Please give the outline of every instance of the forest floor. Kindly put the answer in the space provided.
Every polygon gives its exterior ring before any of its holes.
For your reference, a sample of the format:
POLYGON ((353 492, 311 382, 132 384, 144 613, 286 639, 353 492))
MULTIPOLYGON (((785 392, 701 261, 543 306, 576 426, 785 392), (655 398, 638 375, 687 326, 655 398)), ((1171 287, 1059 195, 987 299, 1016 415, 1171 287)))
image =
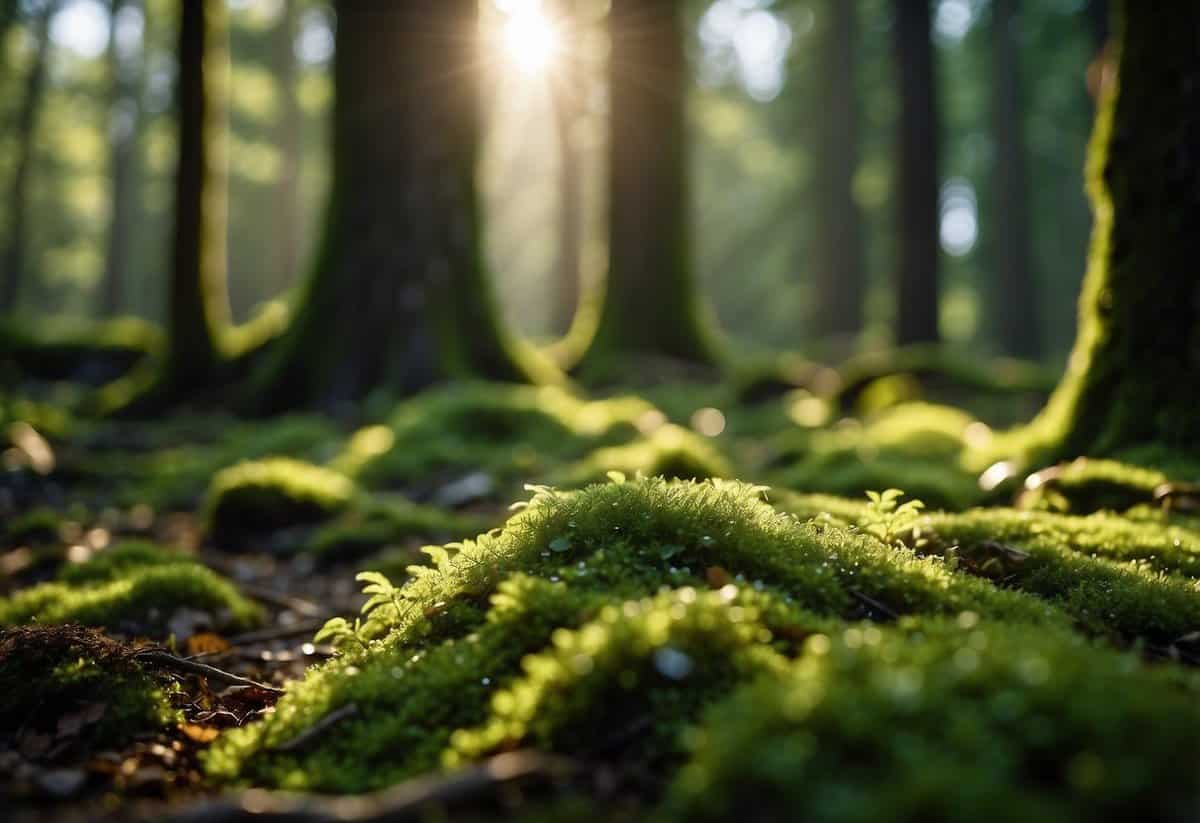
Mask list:
POLYGON ((982 460, 994 430, 1028 417, 1044 397, 1027 386, 997 390, 910 374, 882 374, 844 398, 780 386, 669 385, 635 395, 590 399, 560 389, 481 384, 449 386, 341 423, 302 414, 258 422, 194 413, 149 423, 77 420, 43 386, 8 398, 0 413, 8 437, 0 488, 0 776, 8 819, 237 819, 265 809, 305 820, 420 817, 435 810, 485 819, 500 812, 536 819, 654 815, 661 819, 720 819, 756 797, 817 819, 877 819, 881 811, 953 820, 1021 791, 1020 809, 1035 820, 1141 810, 1150 820, 1200 813, 1200 520, 1192 477, 1108 461, 1017 468, 982 460), (370 797, 360 805, 263 793, 254 788, 370 797), (752 485, 688 479, 737 478, 752 485))

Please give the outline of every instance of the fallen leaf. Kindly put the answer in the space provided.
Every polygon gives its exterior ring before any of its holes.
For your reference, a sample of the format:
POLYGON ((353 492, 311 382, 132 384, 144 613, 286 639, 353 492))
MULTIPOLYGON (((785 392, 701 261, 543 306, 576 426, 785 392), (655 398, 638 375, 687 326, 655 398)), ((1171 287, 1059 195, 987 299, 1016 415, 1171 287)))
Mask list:
POLYGON ((220 653, 229 649, 230 645, 226 639, 218 634, 211 632, 201 632, 190 636, 187 640, 186 646, 189 656, 203 655, 220 653))
POLYGON ((184 735, 194 742, 205 744, 212 742, 220 733, 217 728, 190 723, 182 723, 178 725, 184 735))
POLYGON ((706 581, 713 589, 718 589, 732 582, 732 578, 727 570, 719 566, 711 566, 706 569, 705 574, 706 581))

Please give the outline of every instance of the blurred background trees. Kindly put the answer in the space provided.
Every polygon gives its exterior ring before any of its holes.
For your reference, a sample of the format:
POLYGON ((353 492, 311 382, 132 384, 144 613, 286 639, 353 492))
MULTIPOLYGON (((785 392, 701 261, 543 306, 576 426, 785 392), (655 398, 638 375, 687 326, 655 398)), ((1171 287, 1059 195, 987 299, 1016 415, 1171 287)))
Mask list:
MULTIPOLYGON (((1093 111, 1086 72, 1103 41, 1104 4, 1095 0, 690 0, 672 5, 678 14, 682 133, 687 174, 656 161, 631 174, 675 174, 686 198, 664 198, 636 227, 667 245, 674 232, 688 239, 686 260, 700 305, 733 353, 797 349, 823 359, 934 336, 981 353, 1011 353, 1062 365, 1074 335, 1075 307, 1091 223, 1080 175, 1093 111), (905 110, 926 122, 904 127, 905 110)), ((179 3, 171 0, 10 0, 0 6, 0 189, 6 202, 0 232, 0 294, 20 312, 85 317, 132 314, 165 324, 176 164, 179 3)), ((604 276, 620 259, 609 194, 615 160, 638 160, 611 143, 610 112, 623 104, 609 85, 608 3, 598 0, 543 0, 536 16, 520 0, 487 0, 478 6, 482 41, 479 188, 483 262, 507 324, 540 342, 551 342, 580 320, 573 360, 598 320, 604 276), (549 18, 559 29, 548 53, 538 51, 538 27, 549 18)), ((268 301, 291 295, 311 270, 330 187, 335 47, 334 7, 318 0, 228 0, 229 95, 220 112, 228 120, 226 251, 229 307, 235 322, 250 319, 268 301)), ((662 82, 661 67, 652 67, 632 89, 662 82)), ((690 309, 679 307, 661 323, 675 326, 690 309)), ((668 106, 649 115, 672 117, 668 106)))

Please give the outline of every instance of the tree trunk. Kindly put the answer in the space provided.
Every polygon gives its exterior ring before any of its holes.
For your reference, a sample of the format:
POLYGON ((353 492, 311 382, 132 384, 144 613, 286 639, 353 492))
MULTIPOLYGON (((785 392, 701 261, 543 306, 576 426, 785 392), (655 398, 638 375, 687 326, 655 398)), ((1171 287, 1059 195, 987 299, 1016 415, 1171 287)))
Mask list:
POLYGON ((855 83, 855 47, 857 23, 854 3, 843 0, 826 0, 822 11, 825 18, 821 41, 823 78, 818 156, 815 166, 816 186, 820 202, 817 214, 815 253, 815 304, 812 316, 815 332, 824 337, 837 337, 848 343, 862 330, 865 293, 864 252, 860 211, 854 197, 853 182, 858 160, 858 125, 855 83))
POLYGON ((477 10, 476 0, 418 0, 387 4, 366 0, 342 0, 336 4, 335 100, 332 129, 332 186, 322 242, 304 300, 286 336, 255 379, 253 404, 263 412, 296 405, 339 411, 378 387, 406 395, 453 376, 478 375, 501 379, 521 379, 526 376, 500 324, 483 270, 475 171, 479 128, 477 10))
POLYGON ((224 93, 227 54, 224 40, 226 21, 225 0, 182 0, 179 39, 179 74, 176 87, 179 123, 178 162, 174 185, 175 208, 168 304, 166 381, 172 393, 192 391, 211 382, 220 360, 219 330, 229 317, 226 289, 224 93))
POLYGON ((1006 354, 1033 359, 1042 356, 1039 319, 1039 304, 1031 264, 1028 215, 1031 204, 1027 188, 1027 169, 1023 130, 1022 88, 1015 28, 1017 22, 1018 0, 993 0, 992 13, 993 126, 996 145, 993 183, 996 193, 995 231, 995 266, 992 277, 994 294, 990 310, 1002 351, 1006 354))
POLYGON ((294 46, 299 30, 299 0, 283 0, 280 19, 273 37, 273 57, 277 82, 282 102, 282 110, 277 127, 276 144, 281 154, 282 164, 280 176, 277 186, 276 224, 274 241, 277 257, 272 268, 273 286, 270 292, 277 294, 287 289, 294 282, 299 263, 300 243, 300 173, 302 152, 301 143, 303 120, 296 89, 297 65, 294 46))
POLYGON ((939 130, 930 25, 930 0, 896 0, 896 50, 899 75, 901 107, 897 152, 898 304, 896 342, 901 345, 939 341, 939 209, 938 156, 939 130))
POLYGON ((611 43, 609 72, 610 92, 609 201, 610 262, 597 331, 578 368, 598 374, 611 370, 611 363, 623 356, 657 356, 704 364, 714 363, 715 353, 701 314, 689 260, 685 102, 687 77, 681 9, 678 0, 613 0, 609 17, 611 43))
POLYGON ((16 308, 25 271, 26 261, 28 192, 34 158, 37 127, 43 100, 50 44, 48 35, 49 23, 58 7, 59 2, 48 2, 33 22, 34 55, 27 77, 16 124, 17 156, 8 198, 8 220, 6 244, 0 262, 0 313, 10 313, 16 308))
POLYGON ((108 56, 112 87, 109 133, 111 144, 110 167, 110 216, 104 278, 102 282, 101 309, 105 315, 121 313, 127 272, 130 264, 131 236, 138 209, 138 164, 137 141, 141 126, 141 68, 136 68, 120 54, 116 36, 118 18, 124 8, 141 8, 140 0, 112 0, 110 7, 110 28, 108 56))
POLYGON ((1125 0, 1115 21, 1116 77, 1103 87, 1089 155, 1088 182, 1095 215, 1094 235, 1080 305, 1080 329, 1067 373, 1035 427, 1053 458, 1106 454, 1154 443, 1166 457, 1200 457, 1200 302, 1200 279, 1196 274, 1200 251, 1200 5, 1143 3, 1125 0))
POLYGON ((582 164, 575 136, 584 88, 579 76, 580 70, 573 49, 556 69, 551 90, 560 157, 558 185, 559 205, 559 224, 556 272, 558 289, 555 315, 557 330, 566 335, 571 330, 579 305, 581 290, 583 228, 582 164))

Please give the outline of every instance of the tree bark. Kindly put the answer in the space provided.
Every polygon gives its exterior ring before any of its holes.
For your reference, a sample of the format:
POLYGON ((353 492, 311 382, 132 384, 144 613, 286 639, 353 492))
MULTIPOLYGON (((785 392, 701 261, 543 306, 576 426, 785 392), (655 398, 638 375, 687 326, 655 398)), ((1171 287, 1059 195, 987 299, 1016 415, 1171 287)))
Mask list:
POLYGON ((611 43, 609 62, 610 102, 609 208, 610 256, 609 267, 597 331, 578 368, 584 373, 609 371, 612 362, 626 356, 656 356, 709 365, 716 360, 713 344, 703 321, 689 260, 687 167, 685 107, 687 72, 681 11, 679 0, 613 0, 609 16, 611 43))
POLYGON ((895 39, 901 102, 897 154, 897 203, 898 261, 897 286, 898 304, 896 342, 901 345, 939 341, 939 184, 938 180, 939 130, 931 37, 930 0, 896 0, 895 39))
POLYGON ((483 270, 475 170, 480 121, 478 92, 477 7, 475 0, 411 0, 405 3, 380 3, 373 0, 340 0, 336 5, 335 101, 332 128, 332 186, 323 237, 305 297, 288 332, 253 382, 252 404, 262 412, 297 405, 340 411, 378 387, 406 395, 451 377, 473 375, 519 380, 527 376, 502 329, 483 270))
POLYGON ((1200 4, 1165 5, 1124 0, 1114 21, 1115 77, 1103 87, 1089 155, 1088 184, 1096 219, 1080 307, 1080 328, 1068 371, 1036 425, 1051 458, 1109 454, 1154 443, 1167 457, 1200 457, 1200 312, 1200 280, 1196 274, 1200 251, 1200 4))
POLYGON ((172 393, 191 390, 211 382, 220 360, 219 330, 229 319, 226 285, 224 99, 227 52, 224 42, 226 15, 224 0, 182 0, 179 36, 179 74, 177 82, 177 101, 179 122, 178 161, 174 185, 175 208, 167 314, 168 345, 165 376, 172 393))
POLYGON ((1023 128, 1022 87, 1018 49, 1014 28, 1017 23, 1019 0, 993 0, 992 10, 993 130, 996 147, 993 184, 996 194, 995 219, 995 267, 993 273, 993 298, 990 310, 1002 351, 1006 354, 1033 359, 1042 356, 1038 301, 1031 263, 1028 215, 1031 204, 1027 187, 1027 167, 1023 128))
POLYGON ((277 257, 272 267, 273 285, 272 292, 277 294, 287 289, 294 281, 299 265, 300 243, 300 174, 302 154, 301 143, 303 120, 296 89, 297 65, 294 46, 299 30, 299 0, 283 0, 280 18, 273 36, 273 59, 282 108, 277 128, 276 144, 281 154, 282 164, 277 189, 275 243, 277 257))
POLYGON ((821 41, 823 78, 818 156, 815 174, 820 207, 817 211, 817 233, 815 247, 815 303, 812 319, 816 333, 826 337, 838 337, 848 342, 862 330, 866 286, 861 214, 854 197, 853 184, 858 158, 858 135, 857 96, 855 88, 855 46, 857 26, 855 4, 844 0, 826 0, 822 11, 825 18, 821 41))
POLYGON ((110 209, 105 268, 101 296, 101 311, 108 316, 121 313, 127 273, 130 263, 131 234, 138 209, 138 165, 137 142, 141 127, 141 70, 121 58, 116 35, 118 18, 124 8, 141 8, 140 0, 112 0, 110 7, 110 31, 108 47, 108 60, 112 86, 109 133, 111 143, 110 166, 110 209))
POLYGON ((572 327, 579 305, 581 290, 583 229, 582 165, 575 134, 584 92, 575 50, 569 49, 562 64, 556 68, 551 90, 560 158, 558 185, 559 205, 559 224, 556 272, 558 289, 556 311, 557 329, 566 335, 572 327))
POLYGON ((48 31, 50 21, 60 4, 56 0, 46 4, 33 22, 34 53, 25 85, 16 123, 17 145, 17 156, 8 198, 8 221, 6 242, 0 262, 0 312, 9 313, 15 310, 19 298, 26 265, 28 191, 33 168, 37 127, 44 96, 47 66, 50 46, 48 31))

